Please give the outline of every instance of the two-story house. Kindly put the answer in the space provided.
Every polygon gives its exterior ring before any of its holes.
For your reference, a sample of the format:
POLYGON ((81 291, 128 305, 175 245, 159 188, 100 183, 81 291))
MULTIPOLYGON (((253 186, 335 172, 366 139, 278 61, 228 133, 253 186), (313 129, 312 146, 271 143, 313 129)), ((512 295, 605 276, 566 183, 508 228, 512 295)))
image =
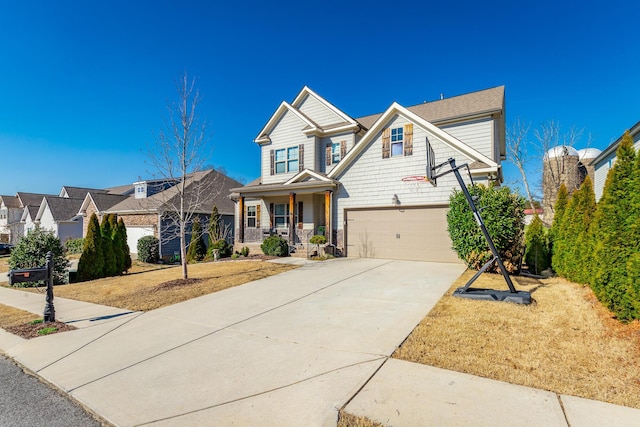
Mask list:
POLYGON ((425 180, 414 181, 409 177, 426 176, 427 152, 432 150, 436 164, 455 158, 458 164, 468 163, 474 180, 485 183, 502 181, 500 161, 505 159, 504 86, 408 107, 393 103, 382 113, 354 119, 305 86, 291 103, 282 102, 254 140, 261 147, 261 177, 248 185, 233 189, 232 197, 236 202, 236 245, 258 247, 265 237, 274 233, 285 237, 293 247, 305 248, 312 234, 325 234, 329 242, 345 256, 457 262, 447 231, 446 214, 451 193, 459 186, 453 175, 444 176, 435 187, 425 180))
POLYGON ((8 196, 2 195, 0 198, 0 242, 13 244, 17 243, 18 238, 22 235, 22 226, 20 222, 23 210, 20 204, 20 200, 15 196, 8 196))

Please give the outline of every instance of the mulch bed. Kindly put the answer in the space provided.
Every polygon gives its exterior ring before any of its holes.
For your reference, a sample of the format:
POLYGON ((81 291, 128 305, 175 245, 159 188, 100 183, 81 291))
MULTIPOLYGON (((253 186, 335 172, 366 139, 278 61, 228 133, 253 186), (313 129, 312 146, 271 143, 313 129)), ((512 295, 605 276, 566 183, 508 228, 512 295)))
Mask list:
POLYGON ((21 325, 14 326, 5 328, 7 332, 14 334, 26 339, 36 338, 44 335, 37 333, 41 330, 47 328, 55 328, 56 330, 45 334, 48 335, 77 329, 75 327, 62 322, 49 322, 47 323, 38 323, 34 324, 28 323, 21 325))
POLYGON ((161 283, 152 289, 152 292, 158 292, 163 290, 170 289, 177 287, 187 286, 196 284, 205 280, 207 280, 203 278, 190 278, 186 279, 177 279, 161 283))

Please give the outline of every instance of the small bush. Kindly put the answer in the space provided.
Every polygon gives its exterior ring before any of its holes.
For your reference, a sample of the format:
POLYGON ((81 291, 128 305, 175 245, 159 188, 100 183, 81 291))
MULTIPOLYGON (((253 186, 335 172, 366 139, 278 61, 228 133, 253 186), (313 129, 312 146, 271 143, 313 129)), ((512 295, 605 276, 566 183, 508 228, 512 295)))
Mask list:
POLYGON ((204 240, 202 234, 202 229, 199 222, 196 217, 193 223, 191 235, 191 241, 188 248, 187 255, 187 262, 190 263, 202 261, 205 257, 207 253, 207 248, 204 240))
POLYGON ((233 247, 229 244, 223 239, 219 239, 210 245, 209 250, 212 255, 211 256, 213 259, 213 249, 218 249, 220 258, 230 257, 233 251, 233 247))
POLYGON ((248 256, 250 251, 248 247, 247 246, 243 246, 241 250, 241 254, 243 257, 247 257, 248 256))
POLYGON ((138 240, 137 246, 138 252, 138 259, 142 262, 151 263, 155 263, 159 261, 159 241, 156 237, 152 236, 144 236, 138 240))
POLYGON ((278 236, 270 236, 265 239, 261 245, 261 249, 265 255, 270 256, 275 256, 284 257, 289 255, 289 249, 288 244, 286 240, 278 236))
POLYGON ((66 241, 64 245, 64 249, 67 254, 81 254, 83 250, 84 244, 84 239, 82 238, 78 238, 76 239, 70 239, 66 241))
POLYGON ((237 259, 241 256, 240 253, 236 252, 230 257, 235 260, 236 259, 237 259))
MULTIPOLYGON (((35 229, 29 231, 26 236, 20 239, 11 253, 8 264, 10 269, 17 269, 38 268, 46 265, 46 258, 47 252, 51 251, 53 256, 53 278, 54 284, 60 284, 64 283, 66 270, 68 266, 68 262, 63 254, 63 249, 59 238, 49 232, 36 227, 35 229)), ((22 283, 21 286, 28 286, 28 283, 22 283)), ((37 282, 32 284, 34 287, 40 283, 37 282)))

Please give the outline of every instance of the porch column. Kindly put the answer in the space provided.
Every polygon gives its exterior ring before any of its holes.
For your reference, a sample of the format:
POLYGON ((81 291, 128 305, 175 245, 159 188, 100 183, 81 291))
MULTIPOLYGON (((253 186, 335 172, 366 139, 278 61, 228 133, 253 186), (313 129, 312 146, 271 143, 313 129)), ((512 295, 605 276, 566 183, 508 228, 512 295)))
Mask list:
POLYGON ((289 195, 289 222, 288 226, 289 230, 289 244, 291 245, 295 243, 294 232, 295 234, 295 217, 294 215, 296 203, 296 194, 292 192, 289 195))
POLYGON ((332 196, 332 190, 326 190, 325 193, 325 235, 328 244, 332 244, 332 233, 331 214, 332 210, 331 203, 332 199, 331 194, 332 196))
POLYGON ((240 195, 238 202, 239 214, 239 222, 238 237, 239 243, 244 243, 244 215, 245 217, 244 210, 244 196, 240 195))

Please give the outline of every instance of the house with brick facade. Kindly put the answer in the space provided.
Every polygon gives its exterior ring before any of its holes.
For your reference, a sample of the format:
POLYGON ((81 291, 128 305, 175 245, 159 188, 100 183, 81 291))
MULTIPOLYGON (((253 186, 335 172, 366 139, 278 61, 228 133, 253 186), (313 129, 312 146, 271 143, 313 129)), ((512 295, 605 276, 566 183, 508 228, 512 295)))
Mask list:
POLYGON ((501 161, 505 159, 505 113, 504 86, 406 107, 394 102, 384 112, 362 117, 352 117, 307 87, 303 88, 291 102, 282 102, 253 140, 261 149, 261 177, 245 186, 233 188, 232 198, 236 201, 236 245, 258 247, 265 237, 276 234, 286 239, 294 250, 304 253, 312 234, 323 234, 342 256, 434 261, 459 262, 451 247, 446 220, 450 194, 459 186, 453 174, 442 177, 435 186, 426 181, 427 153, 435 157, 435 165, 454 157, 457 164, 468 164, 474 181, 485 184, 502 182, 501 161))
MULTIPOLYGON (((94 212, 101 222, 103 215, 116 214, 118 218, 122 218, 127 230, 127 242, 132 253, 137 253, 137 243, 140 238, 151 235, 157 237, 160 242, 160 255, 164 258, 171 258, 175 253, 179 253, 179 239, 170 217, 178 204, 181 179, 156 179, 152 180, 141 180, 132 184, 108 189, 104 192, 89 192, 84 199, 79 211, 85 220, 83 235, 87 235, 88 219, 94 212)), ((228 241, 233 242, 234 203, 227 197, 231 189, 242 184, 215 170, 208 170, 190 174, 186 179, 184 194, 190 214, 198 218, 202 226, 206 230, 213 206, 217 207, 222 219, 221 226, 229 230, 228 241)))

